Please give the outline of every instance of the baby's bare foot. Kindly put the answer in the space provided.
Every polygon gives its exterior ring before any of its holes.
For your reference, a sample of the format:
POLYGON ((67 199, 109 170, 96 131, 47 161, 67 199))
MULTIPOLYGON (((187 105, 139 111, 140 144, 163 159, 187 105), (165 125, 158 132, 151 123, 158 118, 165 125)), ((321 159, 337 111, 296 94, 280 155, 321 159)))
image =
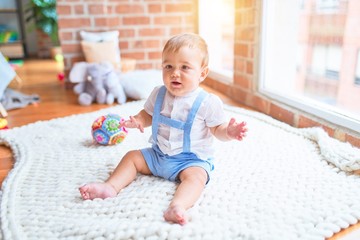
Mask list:
POLYGON ((188 221, 188 218, 185 209, 179 206, 169 206, 169 207, 164 213, 164 217, 166 221, 171 222, 177 223, 181 225, 185 225, 188 221))
POLYGON ((90 184, 86 184, 79 188, 79 190, 81 195, 84 200, 91 200, 96 198, 100 198, 103 199, 111 197, 115 197, 117 194, 116 190, 110 184, 106 183, 88 183, 90 184))

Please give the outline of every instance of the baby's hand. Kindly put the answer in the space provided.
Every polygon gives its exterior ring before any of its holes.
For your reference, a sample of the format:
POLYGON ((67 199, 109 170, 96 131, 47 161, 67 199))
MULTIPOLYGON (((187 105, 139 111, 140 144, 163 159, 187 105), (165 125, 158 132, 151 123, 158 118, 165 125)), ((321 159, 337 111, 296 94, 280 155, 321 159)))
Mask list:
POLYGON ((134 116, 130 116, 130 119, 129 120, 125 120, 121 123, 121 127, 122 126, 129 128, 138 128, 143 134, 144 130, 144 129, 141 123, 138 122, 134 116))
POLYGON ((246 133, 248 129, 246 127, 246 122, 243 122, 239 123, 233 118, 231 118, 228 125, 226 130, 227 134, 227 136, 233 139, 236 139, 240 141, 246 136, 246 133))

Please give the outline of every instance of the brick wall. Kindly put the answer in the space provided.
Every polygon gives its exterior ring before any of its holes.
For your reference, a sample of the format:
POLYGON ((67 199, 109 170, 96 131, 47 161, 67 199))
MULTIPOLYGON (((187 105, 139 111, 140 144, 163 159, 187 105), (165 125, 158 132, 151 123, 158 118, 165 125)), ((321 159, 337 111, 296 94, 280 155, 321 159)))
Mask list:
POLYGON ((85 60, 81 51, 79 30, 96 31, 101 31, 118 30, 120 35, 119 45, 121 50, 121 57, 137 59, 137 69, 146 69, 159 67, 161 60, 161 52, 166 40, 173 35, 182 32, 196 32, 197 28, 197 0, 175 0, 169 1, 155 0, 57 0, 57 10, 59 21, 59 35, 64 56, 65 71, 68 73, 74 63, 85 60))
MULTIPOLYGON (((58 0, 59 29, 61 44, 65 59, 65 65, 67 72, 74 62, 83 60, 80 45, 79 30, 101 31, 106 30, 120 30, 120 45, 123 57, 137 58, 137 69, 158 68, 161 60, 161 50, 166 40, 174 34, 186 31, 191 32, 197 32, 197 0, 174 0, 170 1, 158 0, 109 0, 105 1, 99 0, 58 0)), ((349 142, 355 146, 360 147, 360 133, 332 124, 324 120, 270 99, 258 92, 257 87, 259 79, 259 48, 261 13, 261 0, 236 0, 236 13, 234 78, 234 82, 230 84, 208 78, 205 83, 239 102, 247 105, 274 118, 300 128, 304 127, 321 126, 332 136, 340 140, 349 142)))

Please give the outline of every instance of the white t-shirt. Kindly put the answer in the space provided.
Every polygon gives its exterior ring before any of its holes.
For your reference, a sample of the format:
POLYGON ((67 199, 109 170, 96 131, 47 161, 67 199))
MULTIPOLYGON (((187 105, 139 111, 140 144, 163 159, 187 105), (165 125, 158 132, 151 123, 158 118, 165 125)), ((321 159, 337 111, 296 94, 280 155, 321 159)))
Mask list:
MULTIPOLYGON (((200 159, 207 159, 213 155, 213 136, 210 131, 209 127, 214 127, 226 122, 225 116, 223 108, 223 104, 219 97, 213 94, 209 94, 203 101, 195 117, 190 135, 191 142, 190 147, 191 152, 195 153, 200 159)), ((179 97, 171 95, 167 90, 164 98, 164 102, 160 113, 164 116, 177 120, 185 122, 189 112, 196 98, 202 89, 199 88, 185 96, 179 97)), ((159 124, 157 143, 162 152, 169 155, 175 155, 181 153, 183 150, 183 135, 184 131, 179 129, 167 126, 163 124, 159 124)), ((152 116, 157 95, 161 86, 154 89, 147 100, 144 105, 144 110, 152 116)), ((149 141, 153 143, 152 136, 149 141)))

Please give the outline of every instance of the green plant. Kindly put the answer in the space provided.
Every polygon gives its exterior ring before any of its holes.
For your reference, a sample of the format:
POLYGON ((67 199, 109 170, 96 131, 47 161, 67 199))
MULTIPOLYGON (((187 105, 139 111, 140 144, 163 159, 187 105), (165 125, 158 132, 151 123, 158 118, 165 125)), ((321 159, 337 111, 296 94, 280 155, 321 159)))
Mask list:
POLYGON ((29 30, 38 29, 42 31, 50 37, 54 46, 59 46, 58 29, 58 22, 56 10, 56 0, 30 0, 30 1, 25 9, 26 18, 26 22, 34 20, 34 26, 29 30))

